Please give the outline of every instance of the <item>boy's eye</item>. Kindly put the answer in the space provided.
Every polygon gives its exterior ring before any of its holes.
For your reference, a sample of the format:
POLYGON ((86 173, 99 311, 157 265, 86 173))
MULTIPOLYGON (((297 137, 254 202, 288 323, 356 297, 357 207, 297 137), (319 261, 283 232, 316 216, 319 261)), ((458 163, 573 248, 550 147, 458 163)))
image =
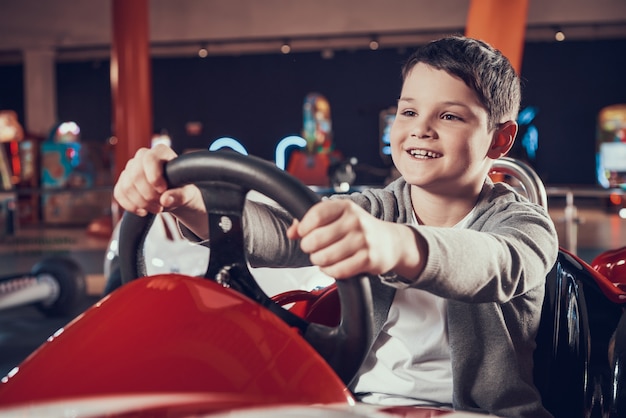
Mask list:
POLYGON ((401 115, 409 117, 415 116, 417 113, 415 111, 411 110, 403 110, 405 111, 401 111, 401 115))
POLYGON ((462 120, 462 118, 458 116, 451 114, 444 114, 443 116, 442 114, 442 119, 447 120, 462 120))

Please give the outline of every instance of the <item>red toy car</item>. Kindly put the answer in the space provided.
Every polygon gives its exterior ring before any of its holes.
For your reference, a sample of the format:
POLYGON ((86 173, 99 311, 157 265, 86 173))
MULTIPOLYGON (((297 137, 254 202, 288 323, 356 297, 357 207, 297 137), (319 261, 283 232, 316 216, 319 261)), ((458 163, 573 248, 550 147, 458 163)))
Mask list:
MULTIPOLYGON (((167 178, 172 187, 195 182, 204 186, 211 233, 211 254, 205 278, 171 274, 143 277, 141 245, 149 226, 149 219, 125 214, 120 233, 120 263, 123 280, 127 283, 58 331, 0 383, 0 416, 119 416, 123 417, 254 416, 394 417, 475 416, 469 413, 433 408, 371 406, 357 403, 346 386, 361 364, 372 325, 371 296, 367 277, 355 277, 316 292, 293 291, 270 298, 259 288, 246 266, 241 218, 247 190, 254 189, 270 197, 298 218, 319 199, 314 192, 266 161, 233 153, 198 152, 181 156, 166 165, 167 178), (289 310, 282 308, 286 304, 294 304, 289 310)), ((625 416, 622 363, 626 357, 626 325, 621 319, 626 293, 622 290, 626 279, 623 268, 626 247, 598 259, 594 269, 573 255, 563 251, 547 281, 545 305, 536 353, 536 381, 548 409, 557 417, 625 416)))

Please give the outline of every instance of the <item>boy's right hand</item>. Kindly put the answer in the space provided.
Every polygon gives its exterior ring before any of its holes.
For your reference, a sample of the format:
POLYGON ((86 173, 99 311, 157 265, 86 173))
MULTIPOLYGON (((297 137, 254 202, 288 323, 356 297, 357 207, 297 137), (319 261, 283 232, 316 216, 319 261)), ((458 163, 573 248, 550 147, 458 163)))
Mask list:
POLYGON ((180 188, 167 190, 167 185, 163 173, 164 163, 178 157, 170 147, 160 144, 151 149, 145 148, 138 149, 134 156, 127 163, 116 182, 113 193, 114 198, 122 208, 139 216, 144 216, 148 213, 159 213, 163 211, 170 211, 174 213, 184 211, 184 207, 194 207, 198 204, 203 207, 198 189, 191 185, 180 188))
POLYGON ((416 278, 424 268, 427 255, 427 245, 414 229, 406 225, 393 222, 386 222, 375 217, 352 201, 344 199, 328 199, 320 202, 311 207, 300 221, 295 221, 287 231, 287 236, 291 239, 301 239, 300 246, 303 251, 308 254, 311 262, 320 267, 321 271, 336 279, 345 279, 365 272, 376 275, 392 271, 409 280, 416 278))

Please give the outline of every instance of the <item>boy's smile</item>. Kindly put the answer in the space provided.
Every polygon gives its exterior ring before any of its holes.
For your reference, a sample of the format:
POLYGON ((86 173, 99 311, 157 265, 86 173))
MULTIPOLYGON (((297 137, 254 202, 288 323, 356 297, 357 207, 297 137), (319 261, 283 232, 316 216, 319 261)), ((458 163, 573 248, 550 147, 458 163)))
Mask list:
POLYGON ((398 109, 395 121, 391 129, 391 144, 394 163, 407 182, 436 194, 456 194, 477 193, 481 188, 491 160, 487 157, 494 133, 488 129, 488 114, 475 93, 460 79, 422 63, 418 63, 406 77, 398 104, 398 109))
POLYGON ((435 152, 423 149, 411 149, 407 151, 415 158, 422 159, 439 158, 443 155, 441 153, 435 152))

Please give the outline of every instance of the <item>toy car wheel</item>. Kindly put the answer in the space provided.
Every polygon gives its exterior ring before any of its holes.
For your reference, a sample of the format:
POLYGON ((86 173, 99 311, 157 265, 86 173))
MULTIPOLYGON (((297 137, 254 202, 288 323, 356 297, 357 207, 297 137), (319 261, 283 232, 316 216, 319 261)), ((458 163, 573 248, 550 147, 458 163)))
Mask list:
POLYGON ((51 317, 72 315, 77 312, 78 306, 83 299, 86 293, 86 285, 85 276, 81 268, 74 260, 64 257, 49 257, 39 262, 32 268, 31 272, 38 280, 47 282, 53 290, 50 297, 36 304, 37 309, 47 316, 51 317))

